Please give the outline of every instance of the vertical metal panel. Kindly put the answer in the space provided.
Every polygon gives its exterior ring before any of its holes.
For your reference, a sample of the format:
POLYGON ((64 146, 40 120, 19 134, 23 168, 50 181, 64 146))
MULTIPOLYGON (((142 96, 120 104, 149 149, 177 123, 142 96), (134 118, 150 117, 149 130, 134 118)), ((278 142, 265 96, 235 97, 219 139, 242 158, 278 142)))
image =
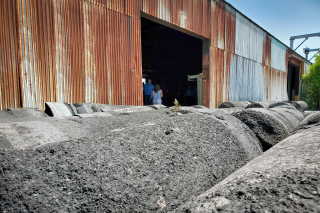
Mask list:
POLYGON ((217 107, 221 104, 223 103, 224 81, 224 50, 220 49, 218 49, 218 55, 217 72, 217 83, 216 87, 217 93, 217 107))
POLYGON ((264 36, 264 32, 261 28, 257 27, 254 23, 251 23, 250 32, 250 59, 251 59, 260 63, 262 63, 263 47, 264 36))
POLYGON ((193 0, 183 0, 183 5, 184 19, 185 21, 184 26, 185 26, 184 28, 189 30, 192 31, 193 31, 193 0))
POLYGON ((229 93, 229 100, 227 101, 238 101, 238 97, 237 80, 237 60, 238 56, 233 54, 231 54, 230 65, 230 76, 229 93))
POLYGON ((161 19, 168 22, 171 22, 171 4, 170 0, 158 0, 158 5, 157 18, 161 19))
POLYGON ((255 62, 255 68, 254 73, 255 71, 255 77, 254 82, 257 82, 255 88, 252 89, 258 91, 258 93, 255 99, 253 100, 258 101, 263 101, 264 99, 265 92, 265 88, 264 81, 265 83, 264 77, 265 79, 264 72, 262 64, 258 63, 255 62))
POLYGON ((264 38, 264 33, 262 29, 258 27, 243 16, 239 13, 237 11, 236 16, 236 36, 235 53, 246 58, 262 63, 263 48, 264 38))
POLYGON ((257 82, 255 80, 256 75, 255 70, 255 65, 254 61, 248 59, 244 59, 248 61, 248 69, 247 76, 244 78, 249 80, 247 80, 247 92, 246 97, 248 97, 244 100, 248 101, 252 101, 256 98, 258 91, 254 90, 257 86, 257 82))
POLYGON ((286 46, 285 46, 277 40, 276 39, 272 37, 271 42, 271 67, 285 72, 286 70, 287 63, 286 62, 286 46))
MULTIPOLYGON (((174 0, 176 1, 168 0, 142 0, 140 7, 143 12, 160 19, 169 22, 182 28, 186 29, 199 35, 202 35, 207 38, 210 38, 210 27, 211 29, 210 20, 210 15, 211 5, 209 0, 174 0)), ((224 13, 223 9, 220 14, 224 13)), ((127 3, 128 5, 131 3, 127 3)))
POLYGON ((218 7, 216 1, 211 1, 211 33, 211 45, 215 47, 217 47, 218 43, 218 7))
POLYGON ((16 6, 16 1, 5 0, 0 2, 0 66, 0 110, 11 107, 20 107, 20 102, 19 79, 19 73, 17 64, 19 59, 17 42, 18 40, 17 33, 16 6))
POLYGON ((206 0, 202 1, 203 5, 203 10, 202 15, 203 13, 202 19, 202 23, 199 24, 202 24, 202 35, 207 38, 210 38, 210 33, 211 21, 210 23, 211 18, 210 14, 211 8, 211 1, 206 0))
MULTIPOLYGON (((217 68, 216 64, 218 63, 218 57, 216 57, 218 54, 218 50, 216 47, 210 46, 210 58, 207 60, 210 60, 208 76, 209 77, 210 87, 208 88, 210 100, 209 108, 216 108, 217 103, 216 92, 217 78, 217 74, 216 70, 217 68)), ((203 94, 203 101, 204 99, 205 98, 203 94)))
POLYGON ((17 3, 19 23, 18 29, 20 42, 19 43, 19 47, 21 55, 20 71, 20 75, 22 107, 37 107, 43 110, 44 106, 44 100, 51 101, 55 100, 54 81, 54 73, 52 68, 54 51, 51 47, 53 42, 52 36, 53 32, 53 26, 51 18, 53 14, 53 6, 51 1, 18 0, 17 3))
POLYGON ((228 52, 234 53, 235 51, 235 44, 236 18, 236 13, 235 9, 230 6, 227 3, 225 6, 225 50, 230 51, 228 52))
POLYGON ((237 59, 237 92, 238 98, 237 96, 237 101, 243 101, 243 95, 242 97, 243 87, 243 80, 244 64, 244 58, 240 56, 238 56, 237 59))
POLYGON ((249 76, 249 74, 250 60, 249 60, 245 58, 243 58, 243 69, 242 80, 241 85, 242 83, 242 88, 241 101, 247 101, 248 99, 248 93, 249 79, 250 81, 249 76))
POLYGON ((171 1, 172 6, 172 23, 178 26, 185 28, 184 23, 185 19, 185 15, 183 13, 183 0, 174 0, 176 1, 171 1))
POLYGON ((212 46, 210 46, 210 42, 209 40, 205 40, 204 42, 203 40, 202 55, 202 60, 203 58, 202 65, 202 105, 203 105, 209 108, 213 106, 212 102, 215 101, 215 96, 213 95, 213 91, 212 89, 215 82, 214 81, 214 72, 212 72, 212 68, 213 63, 212 58, 213 52, 212 46))
POLYGON ((250 21, 241 15, 240 13, 236 12, 236 31, 235 50, 235 54, 246 58, 250 58, 250 51, 249 53, 250 47, 250 29, 251 25, 250 21))
POLYGON ((225 47, 225 14, 225 3, 223 1, 219 1, 217 2, 218 8, 218 36, 217 47, 221 49, 224 49, 225 47))
POLYGON ((264 36, 263 49, 263 57, 262 64, 270 67, 271 65, 271 37, 268 33, 264 32, 264 36))
MULTIPOLYGON (((224 96, 226 97, 226 95, 224 95, 224 90, 228 90, 228 88, 225 88, 225 84, 224 86, 225 81, 224 79, 225 75, 225 71, 224 67, 225 61, 224 62, 225 51, 216 47, 210 46, 210 107, 215 108, 217 108, 222 102, 223 104, 224 96)), ((226 81, 228 80, 227 78, 226 81)))
POLYGON ((121 3, 123 2, 124 8, 124 13, 129 16, 136 18, 140 18, 140 10, 142 10, 142 0, 129 0, 131 1, 121 1, 121 3))
POLYGON ((265 89, 268 90, 266 100, 269 101, 281 101, 286 100, 288 99, 287 94, 287 73, 277 69, 271 68, 265 66, 264 68, 265 76, 265 89))
POLYGON ((202 34, 202 27, 203 9, 203 0, 193 0, 193 21, 192 19, 193 25, 193 32, 194 32, 200 35, 202 34))
POLYGON ((230 71, 231 61, 233 58, 233 54, 227 51, 224 51, 224 75, 223 92, 223 102, 225 102, 229 101, 230 81, 230 71))

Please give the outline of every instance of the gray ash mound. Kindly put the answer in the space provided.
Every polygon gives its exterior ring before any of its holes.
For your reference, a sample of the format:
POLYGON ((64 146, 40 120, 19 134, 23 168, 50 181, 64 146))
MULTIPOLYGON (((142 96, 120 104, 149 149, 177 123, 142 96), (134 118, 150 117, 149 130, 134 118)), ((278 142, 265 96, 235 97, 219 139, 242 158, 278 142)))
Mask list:
POLYGON ((113 126, 112 120, 84 119, 79 120, 87 125, 92 124, 89 128, 95 131, 85 139, 79 139, 65 142, 46 144, 34 150, 0 152, 0 211, 7 212, 135 212, 154 212, 160 210, 167 211, 176 208, 183 202, 198 195, 216 184, 236 170, 261 153, 257 138, 247 126, 231 116, 222 114, 208 115, 191 113, 178 116, 168 116, 164 110, 156 110, 157 116, 149 117, 151 111, 138 113, 134 115, 121 115, 109 117, 115 119, 120 118, 113 126), (136 117, 132 121, 125 123, 125 118, 136 117), (108 131, 102 131, 104 127, 108 131))
POLYGON ((209 190, 197 197, 190 200, 173 211, 174 212, 218 212, 216 211, 226 212, 320 212, 320 154, 319 156, 320 148, 319 144, 320 140, 320 126, 313 126, 312 128, 300 130, 279 143, 260 156, 256 158, 209 190))
POLYGON ((239 112, 233 113, 232 115, 239 119, 244 123, 255 133, 259 140, 264 151, 270 148, 283 139, 287 137, 291 133, 288 129, 285 123, 282 121, 269 110, 261 108, 252 108, 254 109, 249 109, 239 112))

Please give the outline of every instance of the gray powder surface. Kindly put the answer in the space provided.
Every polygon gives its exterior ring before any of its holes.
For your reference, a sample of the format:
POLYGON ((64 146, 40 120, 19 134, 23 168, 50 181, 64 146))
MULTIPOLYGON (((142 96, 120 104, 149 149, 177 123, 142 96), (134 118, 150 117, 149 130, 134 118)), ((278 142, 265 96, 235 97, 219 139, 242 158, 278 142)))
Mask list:
POLYGON ((274 107, 269 110, 286 125, 290 132, 291 133, 296 129, 299 127, 300 123, 303 119, 305 116, 302 112, 298 110, 293 107, 289 106, 281 106, 277 107, 274 107))
POLYGON ((232 115, 239 119, 251 129, 255 133, 259 140, 264 151, 268 150, 270 148, 276 144, 283 139, 289 136, 292 132, 288 127, 288 125, 284 121, 280 119, 271 111, 267 109, 261 108, 253 108, 251 109, 247 109, 240 112, 233 113, 232 115))
POLYGON ((270 212, 320 212, 320 145, 320 126, 314 126, 313 128, 300 130, 271 148, 262 155, 256 158, 209 190, 197 197, 192 199, 171 212, 257 212, 261 213, 270 212))
POLYGON ((320 112, 316 112, 314 113, 313 113, 307 116, 301 121, 300 125, 302 126, 316 124, 320 122, 320 112))
POLYGON ((48 117, 48 115, 43 112, 42 111, 37 109, 19 108, 10 108, 0 111, 0 123, 7 122, 8 122, 15 119, 20 119, 37 118, 41 118, 48 117))
POLYGON ((220 105, 218 108, 230 108, 234 107, 245 108, 249 105, 250 105, 250 102, 246 101, 240 101, 236 102, 225 102, 221 104, 220 105))
POLYGON ((256 101, 252 101, 251 100, 250 105, 247 106, 246 109, 253 108, 267 108, 265 109, 269 108, 270 105, 276 103, 274 102, 262 102, 256 101))
POLYGON ((257 139, 250 129, 236 119, 224 114, 206 115, 192 113, 174 116, 167 114, 168 110, 155 110, 146 112, 109 117, 103 121, 96 118, 78 119, 80 123, 90 126, 91 130, 97 130, 86 138, 64 142, 47 144, 33 150, 1 152, 0 157, 0 211, 7 212, 142 212, 155 212, 159 210, 167 211, 176 208, 182 203, 210 188, 235 171, 252 159, 261 154, 257 139), (241 131, 241 137, 234 129, 236 125, 246 131, 241 131))

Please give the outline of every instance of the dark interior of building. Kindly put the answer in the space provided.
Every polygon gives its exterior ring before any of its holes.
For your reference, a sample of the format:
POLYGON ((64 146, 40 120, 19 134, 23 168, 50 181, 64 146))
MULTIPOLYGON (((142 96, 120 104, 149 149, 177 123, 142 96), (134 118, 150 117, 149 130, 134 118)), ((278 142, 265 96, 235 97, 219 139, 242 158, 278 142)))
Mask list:
POLYGON ((288 94, 288 99, 292 101, 295 101, 295 96, 298 95, 299 95, 299 67, 295 66, 296 65, 289 64, 288 67, 287 88, 288 94))
POLYGON ((197 104, 196 97, 190 99, 190 94, 197 94, 197 86, 196 82, 188 81, 188 75, 195 75, 202 72, 202 40, 198 38, 189 35, 144 18, 141 18, 142 55, 142 72, 144 80, 151 79, 153 85, 159 84, 163 92, 162 104, 171 106, 176 97, 181 105, 190 105, 197 104), (194 92, 188 92, 191 88, 194 92))

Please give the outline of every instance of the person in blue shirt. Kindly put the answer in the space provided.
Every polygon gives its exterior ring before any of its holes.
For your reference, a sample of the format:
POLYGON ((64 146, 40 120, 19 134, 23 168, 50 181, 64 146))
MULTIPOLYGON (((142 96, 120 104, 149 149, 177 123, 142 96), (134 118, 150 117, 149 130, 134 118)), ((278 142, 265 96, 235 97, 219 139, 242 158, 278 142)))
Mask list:
POLYGON ((152 105, 151 96, 152 93, 154 89, 154 86, 150 83, 152 82, 151 79, 148 79, 148 83, 146 85, 145 84, 143 88, 145 99, 146 105, 152 105))

